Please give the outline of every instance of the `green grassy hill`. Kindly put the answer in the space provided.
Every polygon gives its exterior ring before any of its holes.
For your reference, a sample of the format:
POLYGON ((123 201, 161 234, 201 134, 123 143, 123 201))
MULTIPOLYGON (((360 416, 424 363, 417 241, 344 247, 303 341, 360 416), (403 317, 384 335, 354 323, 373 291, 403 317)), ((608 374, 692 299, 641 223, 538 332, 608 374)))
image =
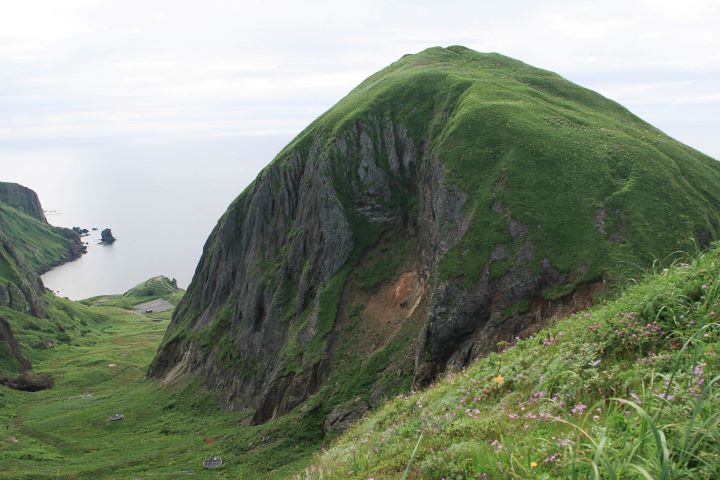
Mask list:
POLYGON ((497 478, 578 479, 596 478, 617 479, 712 479, 720 477, 720 323, 720 249, 714 249, 688 264, 678 263, 628 288, 618 299, 566 318, 535 336, 500 345, 502 352, 489 355, 459 373, 447 376, 428 389, 397 397, 359 423, 322 453, 298 478, 311 479, 493 479, 497 478))
POLYGON ((0 335, 0 379, 4 378, 29 369, 32 365, 28 362, 27 347, 38 347, 32 343, 41 331, 47 332, 47 342, 65 341, 69 338, 66 329, 66 315, 54 316, 57 311, 51 311, 58 303, 48 304, 44 301, 52 297, 44 296, 44 289, 39 275, 54 266, 79 257, 84 250, 80 237, 71 230, 52 226, 47 223, 35 192, 19 185, 0 182, 0 321, 2 328, 0 335), (18 315, 32 320, 17 322, 18 315))
POLYGON ((209 237, 191 285, 178 307, 148 374, 160 380, 179 369, 193 374, 229 408, 252 410, 254 424, 311 409, 320 421, 314 430, 320 439, 338 417, 358 415, 400 392, 423 387, 437 378, 495 350, 497 342, 532 334, 559 317, 586 306, 658 261, 670 263, 675 251, 707 246, 720 236, 720 163, 668 136, 609 99, 547 71, 504 56, 455 46, 429 49, 403 58, 368 78, 298 135, 229 207, 209 237))
POLYGON ((15 208, 0 202, 0 228, 37 273, 41 274, 55 266, 79 257, 83 251, 83 247, 79 237, 76 233, 69 229, 53 226, 43 222, 15 208))
POLYGON ((19 184, 0 181, 0 202, 16 209, 38 220, 43 223, 48 223, 41 204, 38 195, 32 190, 19 184))
POLYGON ((163 276, 157 276, 143 282, 121 295, 104 295, 82 300, 82 303, 88 305, 94 305, 113 306, 127 309, 152 300, 161 299, 165 300, 174 305, 178 303, 184 294, 184 290, 178 288, 176 281, 163 276))
MULTIPOLYGON (((407 128, 416 146, 422 145, 426 156, 438 157, 445 171, 445 181, 460 188, 468 197, 462 209, 469 214, 470 227, 441 259, 440 273, 443 278, 462 277, 469 282, 477 281, 490 261, 493 277, 499 277, 513 267, 513 260, 490 260, 497 244, 519 251, 525 242, 507 230, 504 214, 528 228, 527 236, 535 249, 535 269, 544 258, 562 272, 576 272, 576 284, 605 275, 622 276, 622 260, 646 265, 682 246, 690 248, 690 238, 717 238, 720 233, 720 162, 672 139, 619 104, 550 72, 496 53, 481 53, 459 46, 429 49, 403 58, 368 78, 308 127, 276 157, 276 162, 290 162, 289 152, 331 147, 333 140, 358 124, 369 124, 375 119, 389 118, 407 128), (319 137, 325 139, 325 145, 317 145, 319 137)), ((382 151, 383 139, 376 138, 380 167, 389 170, 387 154, 382 151)), ((342 158, 351 177, 358 171, 359 157, 342 158)), ((334 177, 336 190, 352 196, 346 177, 334 177)))

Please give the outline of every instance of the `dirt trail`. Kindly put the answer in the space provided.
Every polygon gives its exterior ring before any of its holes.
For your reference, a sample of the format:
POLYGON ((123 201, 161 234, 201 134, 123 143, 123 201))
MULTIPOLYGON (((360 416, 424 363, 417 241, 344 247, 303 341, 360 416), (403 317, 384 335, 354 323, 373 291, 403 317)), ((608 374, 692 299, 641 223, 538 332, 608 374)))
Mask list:
POLYGON ((132 308, 134 312, 139 315, 143 315, 149 313, 157 313, 169 310, 173 308, 173 305, 169 302, 163 299, 158 299, 147 302, 142 303, 132 308))

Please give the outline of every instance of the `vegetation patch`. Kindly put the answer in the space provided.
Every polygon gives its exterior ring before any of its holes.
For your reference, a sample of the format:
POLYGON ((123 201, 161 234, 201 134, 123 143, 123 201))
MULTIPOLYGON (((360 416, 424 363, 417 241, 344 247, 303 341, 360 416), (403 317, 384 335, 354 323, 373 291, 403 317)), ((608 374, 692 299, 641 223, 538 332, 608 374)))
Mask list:
POLYGON ((715 478, 720 474, 718 441, 720 345, 720 248, 703 254, 690 263, 680 263, 630 287, 615 300, 567 318, 533 336, 504 346, 504 351, 479 360, 462 372, 451 374, 426 391, 400 395, 336 441, 330 449, 316 456, 314 472, 304 473, 302 478, 311 478, 338 479, 400 478, 407 467, 410 478, 656 478, 715 478))

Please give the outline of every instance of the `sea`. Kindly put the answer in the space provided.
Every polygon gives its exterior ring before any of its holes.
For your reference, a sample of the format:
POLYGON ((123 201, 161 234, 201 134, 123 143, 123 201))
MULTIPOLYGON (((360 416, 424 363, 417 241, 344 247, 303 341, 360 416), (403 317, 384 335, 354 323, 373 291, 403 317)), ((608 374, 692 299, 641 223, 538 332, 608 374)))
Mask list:
POLYGON ((79 259, 56 268, 41 276, 45 286, 60 296, 76 300, 99 295, 122 293, 149 278, 160 275, 175 279, 185 289, 190 283, 207 238, 220 217, 234 198, 240 194, 292 137, 279 135, 259 135, 227 138, 185 139, 97 139, 82 141, 8 142, 0 143, 0 180, 19 183, 37 191, 50 224, 69 228, 75 226, 91 231, 84 241, 88 243, 88 252, 79 259), (109 227, 118 241, 110 245, 99 245, 100 231, 109 227))

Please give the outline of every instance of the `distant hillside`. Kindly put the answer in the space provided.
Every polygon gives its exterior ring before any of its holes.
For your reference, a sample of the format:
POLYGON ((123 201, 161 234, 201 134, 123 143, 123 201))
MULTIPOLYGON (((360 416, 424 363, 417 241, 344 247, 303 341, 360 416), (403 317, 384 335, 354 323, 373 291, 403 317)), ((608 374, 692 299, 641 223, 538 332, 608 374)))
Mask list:
POLYGON ((33 331, 28 337, 38 337, 36 330, 46 328, 58 337, 45 335, 51 343, 64 339, 70 340, 64 327, 55 316, 51 322, 48 316, 55 306, 47 302, 55 297, 45 295, 45 290, 39 275, 53 267, 79 257, 84 251, 84 247, 78 235, 71 230, 52 226, 47 223, 35 192, 19 185, 0 182, 0 374, 21 372, 32 368, 27 356, 27 348, 30 344, 23 340, 26 331, 33 331), (15 320, 22 317, 37 319, 20 322, 15 320), (18 328, 21 333, 18 341, 18 328))
POLYGON ((36 273, 41 274, 56 266, 78 258, 84 253, 85 248, 79 235, 70 229, 50 225, 6 204, 0 203, 0 227, 5 235, 12 241, 15 247, 26 259, 36 273))
POLYGON ((164 276, 158 276, 147 280, 134 287, 123 294, 115 295, 106 295, 89 298, 81 302, 88 305, 93 305, 114 306, 129 309, 145 302, 157 299, 162 299, 167 301, 173 305, 177 305, 185 291, 178 287, 175 279, 170 279, 164 276))
POLYGON ((0 202, 15 208, 44 223, 48 223, 37 194, 32 190, 16 183, 0 182, 0 202))
POLYGON ((41 298, 43 287, 39 275, 58 265, 77 258, 84 252, 85 248, 78 234, 69 229, 51 226, 45 220, 36 194, 32 191, 16 184, 0 183, 0 197, 7 199, 10 203, 0 202, 0 306, 5 306, 37 316, 43 316, 43 307, 41 298))

